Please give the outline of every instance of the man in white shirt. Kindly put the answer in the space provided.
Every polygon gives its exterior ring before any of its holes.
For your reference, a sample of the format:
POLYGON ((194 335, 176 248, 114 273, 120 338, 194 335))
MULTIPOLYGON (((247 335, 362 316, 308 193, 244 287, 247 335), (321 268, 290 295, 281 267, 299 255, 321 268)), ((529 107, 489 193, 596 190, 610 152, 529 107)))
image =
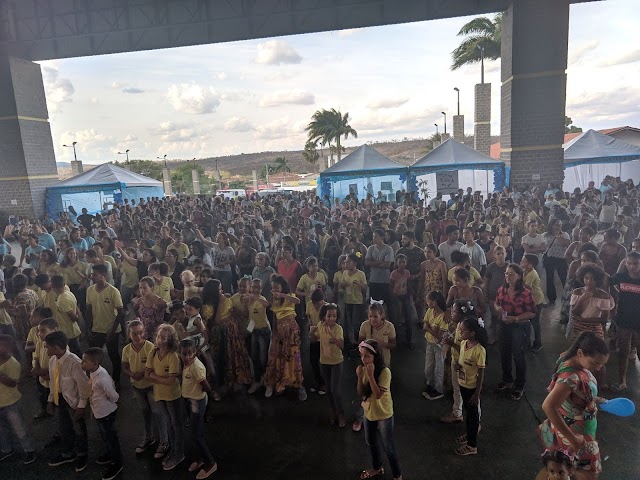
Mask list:
POLYGON ((465 227, 463 230, 463 237, 465 244, 460 247, 460 251, 468 254, 472 265, 483 277, 484 275, 487 264, 485 253, 483 249, 474 241, 475 230, 471 227, 465 227))
POLYGON ((54 467, 69 463, 75 463, 75 472, 81 472, 86 468, 88 447, 87 430, 84 415, 89 396, 88 379, 81 366, 81 360, 74 354, 67 350, 68 342, 66 335, 60 331, 49 333, 45 339, 45 343, 49 360, 50 390, 47 409, 50 414, 55 414, 60 431, 61 439, 62 453, 49 461, 49 466, 54 467))
POLYGON ((441 243, 438 248, 439 252, 439 256, 441 260, 445 261, 448 270, 453 267, 453 263, 451 259, 451 253, 455 251, 459 251, 463 244, 458 241, 459 233, 459 227, 456 225, 448 225, 445 230, 445 234, 446 234, 448 238, 446 242, 441 243))

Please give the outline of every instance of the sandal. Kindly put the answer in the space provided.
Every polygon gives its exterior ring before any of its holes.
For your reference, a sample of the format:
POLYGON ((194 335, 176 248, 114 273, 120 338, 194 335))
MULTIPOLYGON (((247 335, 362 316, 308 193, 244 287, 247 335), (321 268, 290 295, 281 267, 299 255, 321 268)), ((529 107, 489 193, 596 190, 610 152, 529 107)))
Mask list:
POLYGON ((456 455, 462 456, 475 455, 478 453, 477 447, 470 447, 470 446, 466 444, 458 448, 454 451, 456 455))
POLYGON ((523 395, 523 391, 521 390, 514 390, 511 396, 511 399, 515 401, 520 401, 523 395))
POLYGON ((467 443, 467 435, 465 434, 456 438, 455 443, 459 445, 466 445, 467 443))
POLYGON ((616 383, 609 386, 609 387, 612 392, 621 392, 627 389, 627 385, 625 384, 620 384, 616 383))
POLYGON ((360 475, 360 480, 364 480, 372 478, 383 475, 384 473, 384 468, 380 468, 379 470, 371 469, 362 471, 360 475))
POLYGON ((503 391, 508 389, 512 387, 513 384, 510 382, 506 382, 502 381, 498 383, 496 387, 496 391, 503 391))

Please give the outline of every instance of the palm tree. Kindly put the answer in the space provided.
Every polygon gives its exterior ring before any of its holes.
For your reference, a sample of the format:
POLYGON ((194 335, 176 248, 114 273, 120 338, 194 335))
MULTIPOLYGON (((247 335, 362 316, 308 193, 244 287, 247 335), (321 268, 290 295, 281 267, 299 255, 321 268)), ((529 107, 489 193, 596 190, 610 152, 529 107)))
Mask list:
POLYGON ((288 160, 284 157, 277 157, 275 160, 275 172, 281 172, 283 175, 282 184, 284 184, 286 173, 287 173, 291 172, 291 168, 289 167, 288 160))
POLYGON ((317 151, 318 141, 313 142, 307 141, 304 148, 303 154, 303 158, 314 167, 314 172, 317 168, 317 165, 319 161, 320 157, 319 153, 317 151))
POLYGON ((452 62, 451 69, 455 70, 465 65, 480 62, 482 57, 494 60, 500 58, 501 54, 501 30, 503 15, 502 13, 498 13, 491 19, 487 17, 479 17, 472 20, 463 26, 457 35, 466 37, 462 42, 452 53, 452 62))
POLYGON ((322 146, 335 142, 338 156, 338 163, 341 159, 342 150, 341 143, 341 138, 347 139, 351 135, 357 139, 357 133, 349 124, 349 113, 341 114, 341 112, 333 108, 329 110, 324 109, 316 111, 312 117, 312 120, 305 129, 308 133, 308 141, 314 143, 319 141, 322 146))

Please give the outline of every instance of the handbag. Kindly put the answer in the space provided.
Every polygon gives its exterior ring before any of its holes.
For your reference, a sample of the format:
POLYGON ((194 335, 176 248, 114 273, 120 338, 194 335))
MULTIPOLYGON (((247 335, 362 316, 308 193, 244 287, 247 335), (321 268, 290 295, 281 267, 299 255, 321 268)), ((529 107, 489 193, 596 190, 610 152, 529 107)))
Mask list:
POLYGON ((550 249, 554 244, 557 238, 557 236, 556 236, 549 247, 547 249, 543 254, 542 259, 544 264, 547 260, 549 258, 547 254, 550 249))

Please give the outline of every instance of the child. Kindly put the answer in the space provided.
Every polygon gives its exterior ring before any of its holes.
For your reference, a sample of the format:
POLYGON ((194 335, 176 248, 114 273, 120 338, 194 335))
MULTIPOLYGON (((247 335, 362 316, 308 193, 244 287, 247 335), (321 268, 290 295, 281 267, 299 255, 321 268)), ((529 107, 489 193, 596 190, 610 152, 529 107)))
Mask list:
POLYGON ((318 259, 312 256, 306 259, 305 266, 308 272, 302 275, 297 285, 296 292, 298 296, 304 298, 306 303, 309 301, 312 292, 319 289, 324 293, 327 285, 327 280, 326 273, 322 270, 319 269, 318 259))
POLYGON ((49 386, 48 365, 49 360, 43 340, 48 334, 58 329, 58 324, 52 317, 51 309, 44 307, 37 307, 32 314, 31 320, 33 325, 27 338, 27 347, 32 346, 31 372, 36 380, 36 386, 38 391, 41 409, 32 420, 37 421, 49 417, 46 410, 47 404, 49 386), (42 335, 39 333, 42 325, 42 335))
POLYGON ((462 320, 460 330, 461 343, 459 359, 455 367, 462 397, 466 423, 466 434, 460 437, 455 442, 462 445, 454 451, 457 455, 464 456, 477 454, 477 439, 480 423, 479 407, 480 397, 484 379, 484 370, 486 363, 486 348, 488 337, 482 321, 471 317, 467 317, 462 320))
POLYGON ((379 443, 379 438, 383 437, 383 446, 391 467, 394 480, 402 480, 402 475, 393 437, 393 403, 390 389, 391 379, 391 372, 385 363, 381 347, 376 340, 371 339, 359 343, 359 350, 362 364, 357 366, 357 391, 362 400, 362 406, 364 410, 366 442, 369 448, 373 463, 373 469, 363 471, 360 476, 361 479, 372 478, 384 473, 379 443))
POLYGON ((535 480, 569 480, 574 473, 575 467, 574 457, 566 450, 562 449, 560 450, 545 450, 542 456, 544 467, 537 476, 535 480))
POLYGON ((444 297, 441 292, 432 291, 427 295, 426 300, 428 309, 423 320, 426 342, 425 365, 425 375, 426 389, 421 395, 428 400, 436 400, 443 397, 444 366, 445 354, 442 347, 441 341, 447 329, 447 323, 445 318, 446 302, 444 297))
POLYGON ((404 324, 406 344, 413 349, 412 338, 412 327, 416 322, 417 318, 417 314, 411 293, 408 288, 408 283, 412 275, 407 268, 407 258, 403 253, 396 256, 396 269, 390 274, 390 285, 392 296, 393 317, 397 320, 398 325, 404 324))
POLYGON ((174 328, 170 325, 162 324, 158 328, 156 336, 156 346, 148 357, 145 366, 145 377, 153 383, 153 395, 158 408, 159 431, 169 430, 169 443, 160 443, 154 455, 156 459, 164 457, 163 464, 163 470, 168 471, 173 469, 184 460, 184 427, 180 385, 178 379, 180 368, 179 358, 177 353, 178 345, 177 336, 174 328))
POLYGON ((68 338, 62 331, 55 331, 47 335, 44 340, 49 358, 50 390, 47 407, 49 414, 55 414, 61 436, 62 450, 61 454, 49 461, 49 466, 54 467, 75 462, 75 472, 81 472, 86 468, 88 451, 87 429, 84 417, 84 413, 89 396, 89 389, 87 377, 81 366, 81 361, 79 357, 68 350, 68 338))
POLYGON ((202 287, 198 287, 195 285, 196 281, 196 278, 193 272, 189 270, 184 270, 180 275, 184 288, 183 293, 185 301, 192 297, 198 296, 202 291, 202 287))
POLYGON ((364 295, 367 289, 367 282, 365 273, 357 268, 358 257, 354 254, 350 254, 346 257, 345 264, 345 269, 342 273, 342 280, 338 285, 344 292, 345 313, 344 328, 347 338, 348 344, 355 346, 355 336, 360 330, 363 314, 363 307, 364 295))
POLYGON ((192 436, 192 442, 198 452, 196 459, 190 465, 187 471, 192 472, 199 470, 196 476, 196 480, 201 480, 207 478, 217 470, 217 465, 208 447, 204 432, 205 415, 207 406, 207 393, 213 392, 207 380, 207 372, 205 366, 197 357, 196 345, 191 338, 183 339, 180 345, 180 355, 183 363, 182 378, 182 395, 190 405, 190 421, 192 436))
POLYGON ((102 348, 97 347, 91 347, 84 352, 81 364, 82 370, 89 373, 90 406, 101 436, 106 448, 106 453, 99 458, 96 463, 109 465, 101 480, 111 480, 118 476, 122 470, 122 458, 120 445, 115 425, 115 420, 119 395, 116 391, 114 382, 107 371, 100 365, 104 355, 102 348))
POLYGON ((334 272, 332 289, 334 297, 333 300, 341 309, 341 311, 345 312, 344 303, 345 292, 346 294, 345 288, 340 286, 344 279, 344 273, 347 269, 346 264, 347 255, 341 255, 338 259, 337 263, 338 271, 334 272))
POLYGON ((250 352, 251 338, 250 333, 247 329, 249 322, 249 313, 247 304, 243 300, 243 296, 247 294, 249 289, 250 281, 250 277, 243 277, 237 281, 238 290, 231 298, 234 319, 237 323, 240 337, 244 340, 247 352, 250 352))
POLYGON ((269 347, 271 338, 271 328, 267 316, 266 309, 269 305, 268 299, 261 295, 263 289, 261 279, 252 279, 250 286, 250 292, 244 296, 243 300, 247 305, 249 313, 249 323, 248 330, 250 330, 251 340, 251 347, 250 351, 253 364, 254 382, 248 390, 249 395, 255 393, 263 382, 263 376, 267 367, 269 347))
POLYGON ((338 307, 334 304, 325 304, 321 307, 319 316, 321 320, 316 326, 311 327, 312 337, 318 340, 320 353, 319 362, 322 373, 322 378, 325 379, 331 407, 330 423, 334 425, 337 421, 340 428, 344 428, 346 424, 344 414, 340 389, 344 358, 342 352, 344 347, 343 330, 337 322, 340 313, 338 307))
MULTIPOLYGON (((122 370, 130 379, 135 399, 142 411, 145 431, 145 436, 142 442, 135 449, 136 454, 143 453, 156 443, 153 431, 153 417, 152 413, 156 407, 153 395, 153 383, 145 377, 145 366, 148 358, 155 347, 151 342, 145 339, 145 329, 143 323, 137 319, 131 321, 128 326, 128 335, 131 342, 124 347, 122 353, 122 370)), ((168 438, 166 428, 164 430, 158 429, 161 436, 160 443, 168 444, 168 438)))
POLYGON ((448 272, 448 278, 449 284, 455 285, 454 273, 460 269, 466 269, 469 271, 470 277, 468 282, 469 286, 482 286, 483 280, 478 270, 471 266, 470 258, 468 253, 457 251, 451 252, 451 258, 454 265, 448 272))
POLYGON ((21 373, 21 366, 15 357, 16 347, 15 340, 9 335, 0 334, 0 432, 0 463, 14 454, 12 446, 12 439, 8 432, 13 432, 18 439, 24 452, 23 465, 34 463, 36 457, 32 439, 25 429, 24 421, 18 403, 21 397, 17 386, 21 373))
MULTIPOLYGON (((310 344, 310 360, 317 386, 309 388, 312 393, 317 393, 322 396, 326 394, 326 385, 321 372, 320 364, 321 346, 316 336, 312 333, 310 344)), ((306 314, 309 321, 310 331, 314 332, 320 321, 320 312, 325 303, 323 291, 317 290, 312 293, 306 305, 306 314)))
POLYGON ((533 254, 525 254, 521 260, 520 265, 523 271, 523 280, 524 284, 531 292, 537 308, 535 317, 531 319, 531 324, 533 329, 534 337, 533 343, 530 348, 532 352, 539 352, 543 347, 541 341, 541 337, 540 316, 544 302, 544 294, 541 288, 540 278, 536 270, 538 263, 538 256, 533 254))
POLYGON ((174 285, 172 279, 168 275, 169 268, 167 264, 163 262, 151 264, 148 269, 149 276, 153 278, 154 281, 153 292, 166 302, 171 304, 171 293, 174 289, 174 285))
POLYGON ((270 398, 275 390, 277 394, 283 393, 286 387, 293 387, 298 389, 298 397, 300 401, 304 401, 308 398, 303 383, 303 378, 300 351, 300 332, 296 319, 295 305, 300 304, 300 299, 294 294, 290 293, 288 282, 284 277, 278 275, 272 278, 272 303, 271 308, 275 317, 275 326, 270 349, 265 381, 266 388, 265 397, 270 398))

